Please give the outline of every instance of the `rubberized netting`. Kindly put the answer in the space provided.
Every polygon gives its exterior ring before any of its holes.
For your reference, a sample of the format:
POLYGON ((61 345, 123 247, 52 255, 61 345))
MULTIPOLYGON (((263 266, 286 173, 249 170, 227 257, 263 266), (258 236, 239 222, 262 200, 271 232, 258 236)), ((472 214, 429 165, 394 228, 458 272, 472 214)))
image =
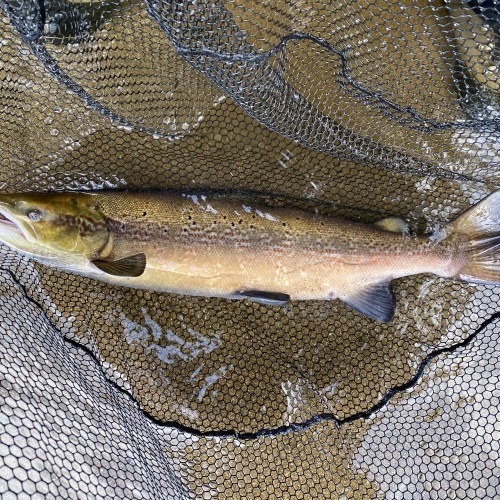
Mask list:
MULTIPOLYGON (((1 246, 0 251, 0 492, 3 498, 496 498, 500 497, 499 287, 452 282, 427 274, 396 281, 397 312, 393 322, 381 325, 338 302, 294 302, 283 308, 222 299, 190 297, 116 287, 45 267, 1 246)), ((2 104, 0 188, 2 192, 117 189, 176 189, 194 193, 223 192, 264 205, 293 207, 368 223, 390 215, 404 218, 415 233, 432 232, 500 186, 500 9, 497 1, 419 0, 396 2, 374 0, 357 2, 210 0, 187 1, 1 0, 0 97, 2 104)))

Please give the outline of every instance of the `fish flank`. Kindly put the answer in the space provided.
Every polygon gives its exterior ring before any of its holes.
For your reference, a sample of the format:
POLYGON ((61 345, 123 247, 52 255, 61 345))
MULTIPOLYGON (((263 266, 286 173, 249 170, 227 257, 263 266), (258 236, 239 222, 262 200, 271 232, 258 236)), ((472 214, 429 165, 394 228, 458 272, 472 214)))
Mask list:
POLYGON ((422 273, 433 273, 445 277, 483 283, 500 283, 500 194, 495 193, 467 211, 441 231, 439 238, 406 235, 404 222, 393 218, 380 222, 378 227, 372 224, 362 224, 290 209, 253 206, 233 200, 183 193, 116 192, 0 195, 0 210, 19 225, 20 230, 13 230, 12 223, 0 221, 0 235, 9 246, 57 267, 114 284, 151 290, 211 297, 235 298, 235 291, 250 290, 261 303, 271 305, 286 295, 291 300, 342 300, 364 314, 379 321, 389 321, 394 313, 392 279, 422 273), (16 212, 17 201, 50 216, 43 220, 24 220, 25 214, 16 212))

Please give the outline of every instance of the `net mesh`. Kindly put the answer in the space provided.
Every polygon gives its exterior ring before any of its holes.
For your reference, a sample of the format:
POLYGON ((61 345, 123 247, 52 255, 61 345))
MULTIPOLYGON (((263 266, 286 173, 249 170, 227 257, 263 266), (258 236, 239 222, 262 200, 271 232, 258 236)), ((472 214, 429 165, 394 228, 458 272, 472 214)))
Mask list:
MULTIPOLYGON (((461 284, 424 274, 396 281, 397 311, 393 323, 377 324, 338 302, 297 302, 284 309, 242 302, 171 295, 115 287, 44 267, 0 246, 0 491, 2 498, 93 497, 146 498, 495 498, 500 496, 498 315, 499 287, 461 284)), ((221 190, 270 205, 293 207, 367 223, 394 214, 408 221, 415 233, 431 232, 498 187, 500 160, 499 4, 494 1, 326 2, 312 1, 137 1, 1 0, 0 82, 3 126, 0 137, 1 191, 173 188, 187 190, 221 190)))

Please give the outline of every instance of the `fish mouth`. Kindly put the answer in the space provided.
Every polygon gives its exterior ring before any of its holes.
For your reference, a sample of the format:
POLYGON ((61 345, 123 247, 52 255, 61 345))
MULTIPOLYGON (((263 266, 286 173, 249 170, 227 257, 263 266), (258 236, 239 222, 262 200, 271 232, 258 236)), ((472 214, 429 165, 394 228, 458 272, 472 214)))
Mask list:
POLYGON ((21 237, 27 241, 33 241, 35 235, 30 235, 26 228, 23 227, 13 216, 9 214, 7 210, 0 206, 0 229, 3 228, 7 229, 10 233, 14 233, 18 236, 21 237))

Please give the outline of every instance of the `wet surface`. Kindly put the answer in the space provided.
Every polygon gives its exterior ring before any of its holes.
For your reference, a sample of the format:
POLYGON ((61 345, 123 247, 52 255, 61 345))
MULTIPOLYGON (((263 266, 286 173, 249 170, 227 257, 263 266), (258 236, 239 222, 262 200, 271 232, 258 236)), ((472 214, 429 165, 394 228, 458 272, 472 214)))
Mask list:
MULTIPOLYGON (((397 312, 393 324, 375 324, 338 302, 292 304, 280 310, 255 304, 154 294, 108 286, 32 264, 2 248, 0 403, 1 493, 70 497, 78 495, 159 498, 274 496, 349 498, 452 496, 491 498, 498 494, 498 450, 498 288, 454 283, 428 275, 396 282, 397 312)), ((6 102, 1 139, 1 191, 134 188, 217 189, 258 192, 274 203, 370 223, 388 215, 404 218, 418 234, 436 232, 459 213, 499 186, 499 134, 481 126, 498 120, 498 70, 493 29, 462 2, 339 4, 335 10, 323 2, 278 2, 148 3, 162 13, 159 24, 147 14, 143 3, 125 2, 89 30, 83 25, 53 24, 59 40, 40 37, 42 27, 36 6, 22 24, 9 9, 1 20, 0 85, 6 102), (196 24, 186 6, 206 9, 205 24, 196 24), (194 50, 202 42, 220 57, 194 50), (258 122, 223 94, 231 94, 258 122), (428 124, 464 124, 442 130, 428 124), (176 30, 164 31, 170 21, 176 30)), ((94 3, 78 7, 90 14, 107 5, 94 3)))

